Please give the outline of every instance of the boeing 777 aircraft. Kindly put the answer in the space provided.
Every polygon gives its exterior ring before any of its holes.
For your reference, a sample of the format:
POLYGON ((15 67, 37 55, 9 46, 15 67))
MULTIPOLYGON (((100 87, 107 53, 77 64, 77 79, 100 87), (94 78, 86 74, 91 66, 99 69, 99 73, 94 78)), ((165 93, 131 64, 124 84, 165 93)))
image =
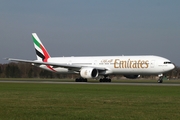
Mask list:
POLYGON ((99 76, 105 76, 98 81, 103 82, 111 82, 111 80, 108 76, 113 74, 114 75, 119 74, 123 75, 128 78, 132 78, 132 79, 136 78, 140 75, 158 75, 159 77, 158 82, 161 83, 163 82, 163 73, 167 72, 171 70, 175 67, 168 59, 158 56, 147 55, 143 56, 101 56, 79 57, 51 57, 38 37, 36 33, 32 33, 32 36, 34 44, 37 60, 29 60, 17 59, 7 58, 7 60, 19 62, 31 63, 31 64, 47 70, 49 70, 53 72, 66 73, 76 73, 80 75, 81 76, 74 81, 79 82, 87 82, 87 79, 92 78, 96 78, 99 76))

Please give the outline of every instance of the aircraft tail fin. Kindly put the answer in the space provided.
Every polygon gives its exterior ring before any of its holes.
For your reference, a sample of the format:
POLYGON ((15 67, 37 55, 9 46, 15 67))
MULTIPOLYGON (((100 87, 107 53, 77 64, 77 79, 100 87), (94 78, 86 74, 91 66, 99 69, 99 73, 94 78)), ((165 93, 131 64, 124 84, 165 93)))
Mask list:
POLYGON ((36 33, 32 33, 32 37, 34 45, 37 58, 37 60, 45 62, 47 62, 47 59, 51 57, 50 56, 46 49, 40 40, 36 33))

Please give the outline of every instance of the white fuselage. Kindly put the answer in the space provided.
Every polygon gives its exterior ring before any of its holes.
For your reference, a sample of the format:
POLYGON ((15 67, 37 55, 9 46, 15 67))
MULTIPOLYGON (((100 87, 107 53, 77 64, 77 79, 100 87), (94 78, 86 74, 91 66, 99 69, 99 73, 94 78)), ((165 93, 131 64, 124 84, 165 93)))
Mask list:
MULTIPOLYGON (((48 62, 55 63, 57 63, 69 65, 75 65, 83 67, 102 68, 106 68, 106 71, 100 72, 99 74, 105 75, 112 74, 133 75, 138 74, 136 75, 149 74, 160 74, 171 70, 174 69, 175 66, 167 59, 162 57, 156 56, 95 56, 92 56, 88 57, 52 57, 48 59, 48 62)), ((72 72, 70 69, 59 67, 55 67, 53 68, 56 72, 63 73, 77 73, 73 70, 72 72)), ((49 69, 46 65, 42 65, 39 67, 49 70, 49 69)))
POLYGON ((107 77, 109 76, 107 75, 114 74, 119 74, 123 75, 127 78, 131 78, 134 79, 143 74, 150 75, 159 75, 159 80, 157 82, 162 83, 162 74, 171 70, 175 67, 168 59, 158 56, 147 55, 143 56, 100 56, 78 57, 50 57, 49 53, 48 52, 40 40, 36 33, 32 33, 32 37, 34 45, 36 55, 37 59, 35 60, 29 60, 19 59, 7 58, 7 60, 18 62, 20 62, 31 63, 31 64, 47 70, 49 70, 53 72, 66 73, 78 73, 80 76, 80 78, 76 78, 75 82, 87 82, 87 79, 96 78, 100 75, 104 75, 104 78, 100 79, 100 82, 111 82, 111 79, 107 77))

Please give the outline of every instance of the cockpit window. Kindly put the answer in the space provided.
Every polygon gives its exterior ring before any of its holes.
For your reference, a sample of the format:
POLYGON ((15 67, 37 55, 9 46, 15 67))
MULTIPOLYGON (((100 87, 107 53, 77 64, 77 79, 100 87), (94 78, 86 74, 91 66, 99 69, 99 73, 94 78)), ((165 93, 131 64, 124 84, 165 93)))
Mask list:
POLYGON ((164 64, 173 64, 170 62, 164 62, 164 64))

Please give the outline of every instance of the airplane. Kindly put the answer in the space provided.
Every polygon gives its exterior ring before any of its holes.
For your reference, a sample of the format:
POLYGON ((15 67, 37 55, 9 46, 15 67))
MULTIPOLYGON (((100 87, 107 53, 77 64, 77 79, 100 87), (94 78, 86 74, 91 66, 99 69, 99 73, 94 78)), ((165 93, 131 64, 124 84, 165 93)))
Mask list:
POLYGON ((157 82, 162 84, 163 80, 163 73, 167 72, 175 68, 174 64, 169 60, 165 58, 159 56, 151 55, 129 56, 123 56, 125 55, 119 56, 91 56, 73 57, 75 56, 69 57, 51 57, 39 38, 36 33, 32 33, 32 37, 34 44, 37 59, 35 60, 27 60, 21 59, 5 58, 10 61, 21 62, 30 63, 33 65, 49 71, 60 73, 76 73, 80 75, 80 77, 75 79, 76 82, 87 82, 87 79, 96 79, 100 76, 104 76, 98 81, 101 82, 112 82, 108 75, 119 75, 117 74, 123 75, 127 78, 133 79, 137 78, 141 75, 158 75, 159 78, 157 82))

